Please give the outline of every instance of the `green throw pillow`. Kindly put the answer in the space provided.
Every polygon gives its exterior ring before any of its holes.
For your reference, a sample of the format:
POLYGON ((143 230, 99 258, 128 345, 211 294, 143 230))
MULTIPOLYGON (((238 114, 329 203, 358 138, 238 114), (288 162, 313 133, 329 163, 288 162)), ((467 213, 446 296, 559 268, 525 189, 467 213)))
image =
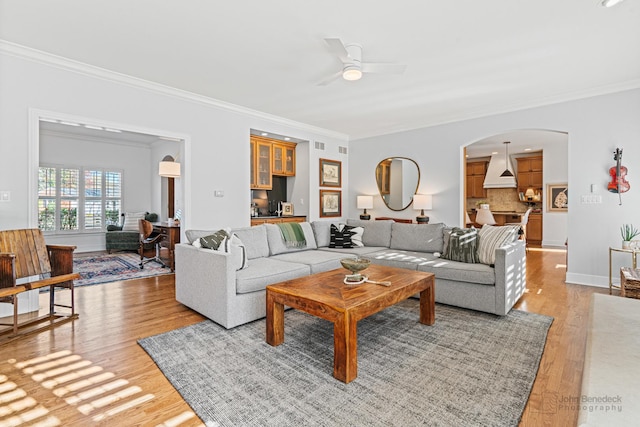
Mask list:
POLYGON ((441 258, 468 263, 479 263, 479 259, 477 251, 478 245, 478 230, 474 228, 464 229, 454 227, 450 233, 448 244, 445 252, 441 258))
POLYGON ((226 230, 219 230, 213 234, 200 238, 200 244, 202 248, 212 249, 215 250, 219 250, 221 243, 222 245, 225 241, 228 242, 230 237, 226 230))

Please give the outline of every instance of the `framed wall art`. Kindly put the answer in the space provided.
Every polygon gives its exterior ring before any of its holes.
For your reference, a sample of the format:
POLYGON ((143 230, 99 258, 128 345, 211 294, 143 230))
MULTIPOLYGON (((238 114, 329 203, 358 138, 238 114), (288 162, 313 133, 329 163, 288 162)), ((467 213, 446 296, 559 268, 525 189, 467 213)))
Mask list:
POLYGON ((341 162, 339 161, 324 159, 320 158, 320 187, 341 187, 341 162))
POLYGON ((293 204, 291 203, 282 202, 281 204, 282 214, 284 216, 293 216, 294 214, 293 204))
POLYGON ((568 212, 568 184, 547 184, 547 212, 568 212))
POLYGON ((320 190, 320 217, 338 217, 342 216, 341 211, 341 191, 337 190, 320 190))

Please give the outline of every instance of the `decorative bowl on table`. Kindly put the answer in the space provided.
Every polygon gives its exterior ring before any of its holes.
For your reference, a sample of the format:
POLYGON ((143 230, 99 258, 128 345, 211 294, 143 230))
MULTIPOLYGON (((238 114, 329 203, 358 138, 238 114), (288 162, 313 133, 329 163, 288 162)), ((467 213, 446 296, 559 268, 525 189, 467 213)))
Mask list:
POLYGON ((340 260, 343 267, 351 272, 351 274, 346 276, 345 283, 350 284, 357 284, 362 283, 367 280, 367 277, 359 273, 369 267, 371 262, 368 258, 355 257, 357 258, 345 258, 340 260))

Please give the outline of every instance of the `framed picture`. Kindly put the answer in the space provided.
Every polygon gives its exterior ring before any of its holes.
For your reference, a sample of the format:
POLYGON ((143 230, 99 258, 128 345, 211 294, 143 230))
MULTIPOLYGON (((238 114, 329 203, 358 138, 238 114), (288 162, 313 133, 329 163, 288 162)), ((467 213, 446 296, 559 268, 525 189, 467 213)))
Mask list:
POLYGON ((337 217, 341 216, 341 191, 337 190, 320 190, 320 217, 337 217))
POLYGON ((547 212, 568 212, 568 184, 547 184, 547 212))
POLYGON ((320 186, 327 187, 341 187, 341 162, 339 161, 324 159, 320 158, 320 186))
POLYGON ((293 216, 294 214, 293 204, 291 203, 282 202, 281 204, 282 208, 282 215, 285 216, 293 216))

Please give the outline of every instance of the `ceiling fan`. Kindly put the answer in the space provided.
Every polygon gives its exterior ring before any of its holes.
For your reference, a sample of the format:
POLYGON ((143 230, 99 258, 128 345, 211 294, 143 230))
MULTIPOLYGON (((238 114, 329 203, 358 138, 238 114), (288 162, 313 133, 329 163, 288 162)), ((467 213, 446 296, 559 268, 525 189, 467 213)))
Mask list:
POLYGON ((363 73, 399 74, 403 73, 406 68, 406 64, 383 63, 362 62, 362 45, 353 43, 345 44, 338 38, 325 38, 325 41, 328 45, 330 49, 343 63, 343 69, 320 82, 319 85, 326 85, 342 76, 343 80, 354 81, 361 79, 363 73))

